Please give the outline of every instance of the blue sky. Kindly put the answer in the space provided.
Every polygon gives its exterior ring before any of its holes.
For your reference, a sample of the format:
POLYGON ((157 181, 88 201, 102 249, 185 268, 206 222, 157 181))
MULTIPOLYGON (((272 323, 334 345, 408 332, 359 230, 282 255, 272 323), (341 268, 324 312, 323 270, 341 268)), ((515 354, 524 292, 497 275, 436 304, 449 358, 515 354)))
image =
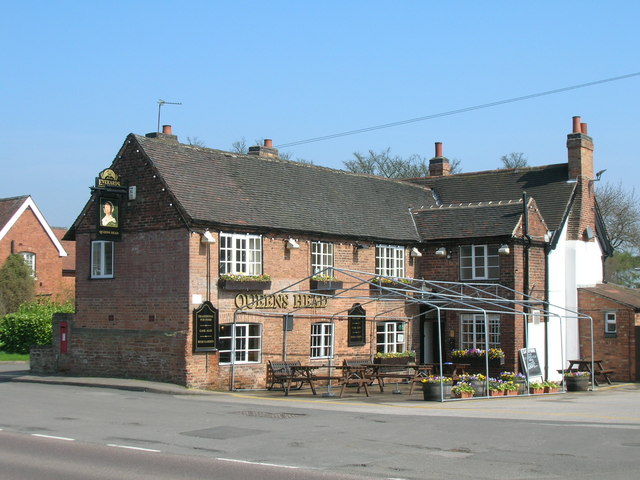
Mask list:
MULTIPOLYGON (((170 124, 181 141, 196 137, 211 148, 230 149, 233 141, 272 138, 276 145, 445 112, 633 73, 640 72, 640 37, 637 32, 639 1, 435 2, 324 1, 320 2, 109 1, 36 1, 4 2, 0 28, 2 70, 0 130, 1 153, 0 198, 30 194, 53 226, 70 226, 87 200, 97 172, 109 166, 129 132, 143 134, 157 130, 158 99, 183 103, 163 106, 161 124, 170 124)), ((282 149, 318 165, 339 168, 358 151, 391 149, 392 154, 433 156, 436 140, 444 143, 444 156, 460 160, 463 172, 499 168, 501 155, 523 151, 532 166, 566 162, 566 136, 571 130, 571 116, 580 115, 595 143, 595 170, 608 169, 602 180, 640 190, 640 170, 637 145, 640 75, 622 80, 385 129, 282 149)))

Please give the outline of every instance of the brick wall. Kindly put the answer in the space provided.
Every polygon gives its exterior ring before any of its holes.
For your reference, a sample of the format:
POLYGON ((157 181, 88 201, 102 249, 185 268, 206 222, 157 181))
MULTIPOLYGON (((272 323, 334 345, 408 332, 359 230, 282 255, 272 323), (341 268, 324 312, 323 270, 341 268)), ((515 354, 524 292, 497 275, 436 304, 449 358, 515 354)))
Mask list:
MULTIPOLYGON (((640 315, 635 313, 633 308, 582 289, 578 289, 579 312, 593 318, 594 346, 594 358, 603 360, 605 368, 616 371, 612 376, 616 381, 635 381, 639 378, 636 369, 636 345, 635 326, 640 324, 640 315), (617 333, 613 335, 605 335, 604 316, 606 312, 616 312, 617 333)), ((591 338, 589 320, 579 320, 580 351, 582 358, 591 358, 591 338)))

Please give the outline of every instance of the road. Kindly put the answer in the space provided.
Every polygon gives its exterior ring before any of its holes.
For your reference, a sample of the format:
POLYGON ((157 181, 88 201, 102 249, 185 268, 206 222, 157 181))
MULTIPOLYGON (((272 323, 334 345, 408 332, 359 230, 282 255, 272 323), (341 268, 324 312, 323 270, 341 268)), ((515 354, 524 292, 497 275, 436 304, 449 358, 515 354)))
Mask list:
POLYGON ((385 403, 368 403, 359 399, 345 401, 295 396, 258 396, 250 394, 173 395, 71 386, 4 382, 0 384, 0 460, 2 467, 14 465, 17 470, 33 465, 30 475, 7 478, 49 479, 82 477, 64 476, 64 471, 85 473, 82 479, 103 478, 249 478, 255 475, 267 478, 344 478, 340 475, 355 475, 367 478, 424 479, 454 478, 463 479, 525 479, 589 478, 635 479, 640 465, 640 421, 638 385, 632 385, 589 393, 439 404, 387 395, 385 403), (11 463, 16 451, 21 452, 22 465, 11 463), (49 470, 62 472, 62 476, 46 475, 49 470))

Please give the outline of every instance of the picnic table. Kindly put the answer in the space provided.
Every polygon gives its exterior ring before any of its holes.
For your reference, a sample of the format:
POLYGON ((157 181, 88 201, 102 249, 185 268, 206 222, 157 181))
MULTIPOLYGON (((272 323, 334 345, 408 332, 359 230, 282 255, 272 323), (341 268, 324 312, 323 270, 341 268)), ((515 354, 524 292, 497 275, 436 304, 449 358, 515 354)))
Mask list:
MULTIPOLYGON (((366 386, 371 384, 376 380, 381 392, 384 392, 385 380, 397 380, 410 383, 410 390, 409 394, 413 393, 414 385, 433 372, 433 365, 405 364, 400 365, 386 364, 368 363, 361 361, 353 361, 345 360, 342 368, 348 378, 348 380, 358 380, 358 393, 361 386, 365 387, 365 392, 368 397, 368 390, 366 386)), ((348 385, 349 381, 344 382, 348 385)))
POLYGON ((292 385, 299 390, 306 382, 312 390, 313 395, 317 395, 314 382, 324 380, 328 381, 337 380, 342 380, 344 376, 324 375, 318 375, 314 373, 316 370, 324 368, 336 368, 335 366, 325 365, 303 365, 298 361, 268 361, 268 389, 272 389, 276 383, 281 384, 284 391, 285 396, 288 396, 292 385))
POLYGON ((597 378, 599 376, 603 377, 607 381, 608 385, 612 383, 609 375, 615 373, 611 370, 608 370, 603 367, 603 360, 577 359, 575 360, 568 360, 569 366, 567 370, 570 371, 586 371, 590 373, 593 379, 594 384, 597 386, 599 385, 597 378), (592 372, 592 365, 594 370, 592 372))

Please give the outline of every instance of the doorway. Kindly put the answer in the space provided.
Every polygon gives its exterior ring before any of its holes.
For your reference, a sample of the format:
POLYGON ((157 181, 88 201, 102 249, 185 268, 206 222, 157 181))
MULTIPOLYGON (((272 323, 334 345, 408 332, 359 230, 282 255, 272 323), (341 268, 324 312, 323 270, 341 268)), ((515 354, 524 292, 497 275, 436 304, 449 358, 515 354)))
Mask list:
POLYGON ((422 307, 423 312, 419 315, 421 320, 420 325, 421 338, 420 347, 420 363, 425 364, 439 363, 440 353, 446 339, 446 325, 445 312, 441 312, 440 317, 440 322, 442 338, 442 345, 439 341, 438 326, 438 316, 437 311, 431 309, 427 312, 425 307, 422 307))

